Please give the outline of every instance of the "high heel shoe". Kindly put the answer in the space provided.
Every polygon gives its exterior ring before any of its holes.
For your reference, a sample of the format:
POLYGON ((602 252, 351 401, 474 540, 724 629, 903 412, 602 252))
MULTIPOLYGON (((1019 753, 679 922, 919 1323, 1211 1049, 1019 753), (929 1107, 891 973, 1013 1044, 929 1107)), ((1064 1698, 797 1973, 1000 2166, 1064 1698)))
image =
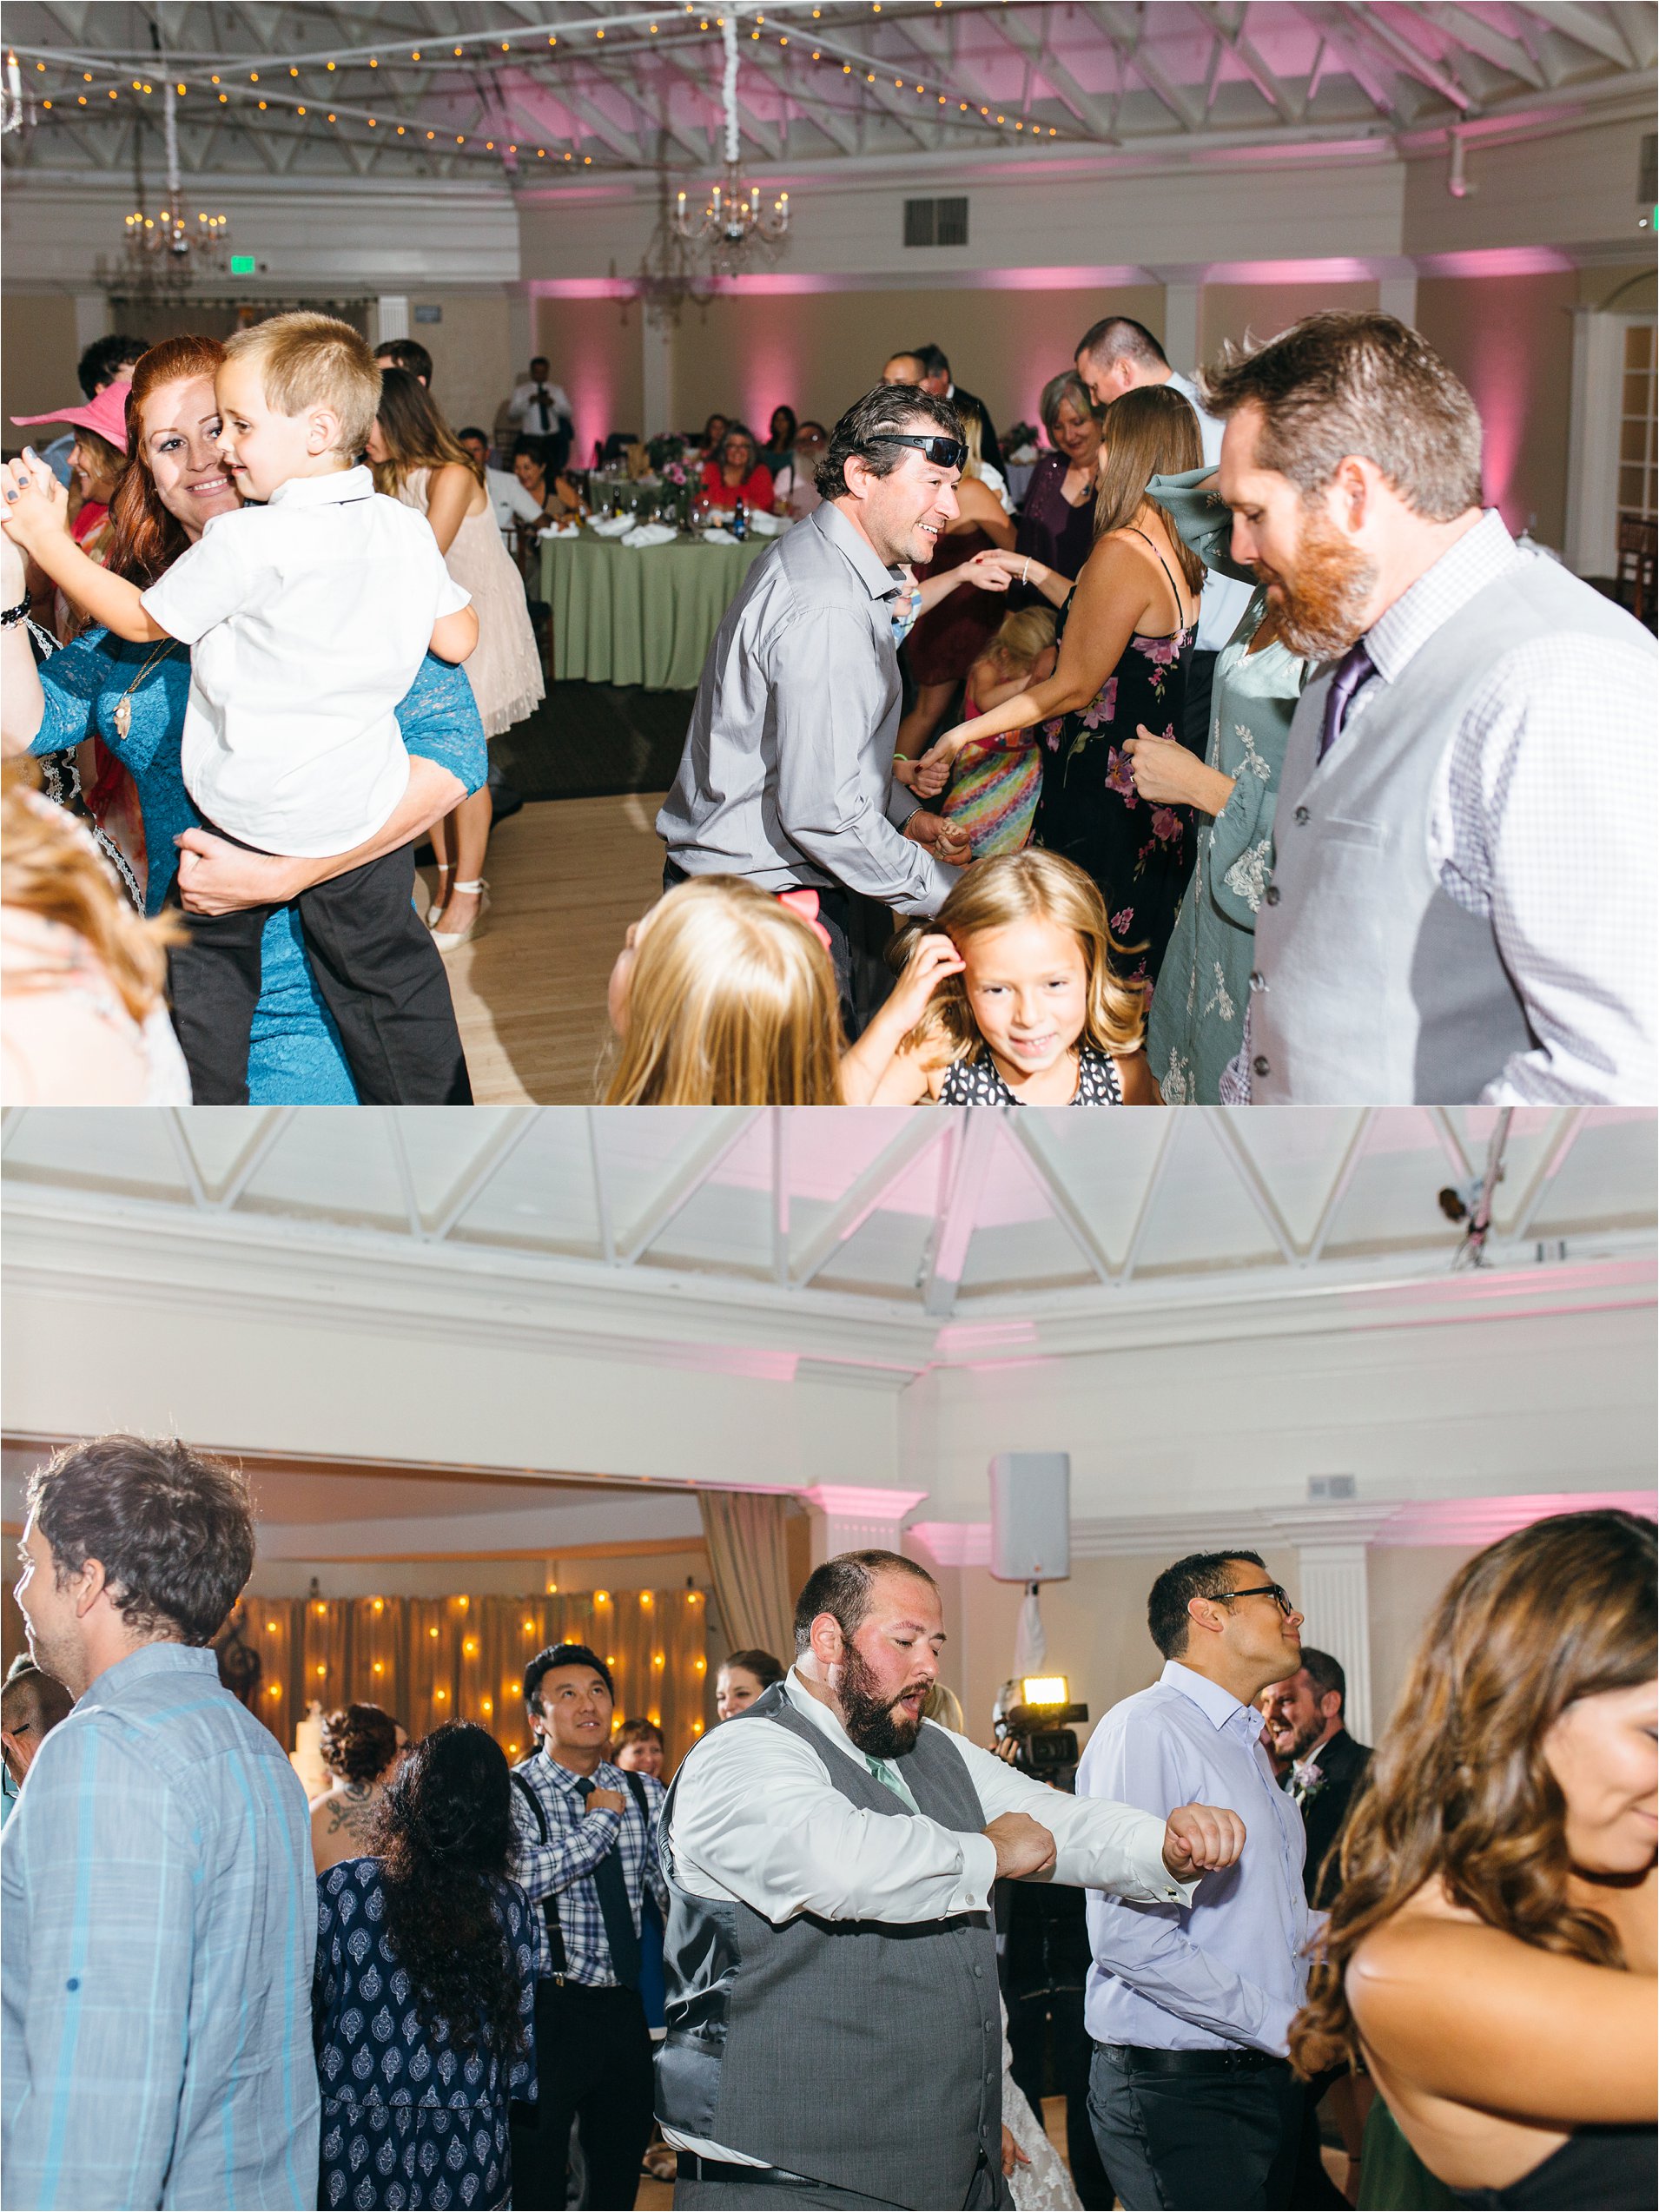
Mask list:
POLYGON ((438 895, 428 908, 426 918, 428 928, 435 930, 438 922, 441 916, 446 900, 442 878, 453 873, 453 863, 434 862, 435 869, 439 878, 438 895))
POLYGON ((484 878, 466 882, 456 882, 451 886, 452 894, 478 895, 479 906, 473 920, 465 928, 456 931, 433 930, 433 941, 441 954, 447 954, 468 942, 480 934, 490 903, 487 881, 484 878))

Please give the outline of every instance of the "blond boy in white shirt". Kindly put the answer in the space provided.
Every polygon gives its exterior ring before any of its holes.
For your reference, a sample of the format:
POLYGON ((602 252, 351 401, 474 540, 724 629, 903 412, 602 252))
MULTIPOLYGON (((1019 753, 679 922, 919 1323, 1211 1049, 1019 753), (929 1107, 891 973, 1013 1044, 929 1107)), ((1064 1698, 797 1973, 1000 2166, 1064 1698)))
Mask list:
MULTIPOLYGON (((403 798, 409 766, 394 715, 427 652, 459 663, 476 644, 477 621, 466 592, 453 582, 425 518, 374 492, 368 469, 356 464, 378 410, 380 377, 364 339, 334 319, 305 313, 282 315, 235 334, 216 377, 221 459, 252 505, 218 518, 149 590, 101 568, 74 546, 41 472, 15 468, 6 487, 5 525, 70 598, 116 635, 133 642, 182 643, 194 650, 181 762, 187 788, 210 829, 258 851, 322 859, 370 846, 403 798)), ((440 963, 411 902, 413 861, 406 845, 312 886, 298 900, 314 967, 364 1102, 462 1103, 471 1099, 440 963)), ((175 1016, 198 1103, 244 1103, 248 1036, 260 987, 260 944, 267 908, 188 917, 189 941, 172 960, 175 1016)))

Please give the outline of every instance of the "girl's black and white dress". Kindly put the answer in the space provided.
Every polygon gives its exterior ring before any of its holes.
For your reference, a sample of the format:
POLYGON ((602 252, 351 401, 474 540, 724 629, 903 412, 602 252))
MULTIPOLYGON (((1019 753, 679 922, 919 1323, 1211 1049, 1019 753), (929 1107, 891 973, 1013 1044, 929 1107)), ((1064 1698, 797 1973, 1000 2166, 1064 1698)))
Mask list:
MULTIPOLYGON (((1021 1103, 1001 1076, 988 1050, 978 1060, 956 1061, 948 1068, 939 1098, 940 1105, 1016 1105, 1021 1103)), ((1077 1087, 1070 1104, 1078 1107, 1122 1105, 1121 1084, 1116 1063, 1112 1057, 1087 1046, 1080 1052, 1077 1087)))

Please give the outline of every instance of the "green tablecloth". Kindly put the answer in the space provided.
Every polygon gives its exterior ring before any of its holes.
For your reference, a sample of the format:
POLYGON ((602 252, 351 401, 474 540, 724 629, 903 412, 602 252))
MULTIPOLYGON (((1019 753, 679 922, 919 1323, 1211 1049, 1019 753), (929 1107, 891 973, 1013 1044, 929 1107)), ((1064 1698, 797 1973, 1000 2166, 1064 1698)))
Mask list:
POLYGON ((584 532, 577 537, 542 542, 541 596, 552 607, 555 678, 659 690, 695 688, 722 617, 752 564, 773 540, 757 538, 727 547, 690 541, 638 549, 584 532))

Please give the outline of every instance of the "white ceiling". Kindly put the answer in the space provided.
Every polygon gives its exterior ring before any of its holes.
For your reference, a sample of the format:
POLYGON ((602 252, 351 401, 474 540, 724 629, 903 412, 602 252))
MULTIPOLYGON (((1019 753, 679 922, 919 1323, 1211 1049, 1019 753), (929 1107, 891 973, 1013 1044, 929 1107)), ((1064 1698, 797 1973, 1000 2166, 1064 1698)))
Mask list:
MULTIPOLYGON (((1036 1300, 1098 1311, 1140 1299, 1260 1294, 1444 1276, 1459 1264, 1462 1232, 1442 1215, 1436 1194, 1480 1174, 1496 1116, 1487 1109, 1304 1110, 1274 1114, 1030 1114, 1006 1112, 534 1109, 316 1110, 221 1108, 155 1113, 12 1108, 4 1121, 4 1193, 38 1225, 57 1205, 83 1224, 107 1216, 268 1246, 321 1233, 433 1273, 453 1263, 476 1283, 494 1252, 515 1280, 540 1265, 600 1295, 691 1279, 791 1310, 909 1313, 919 1321, 1016 1315, 1036 1300)), ((1651 1256, 1659 1199, 1652 1113, 1527 1109, 1512 1116, 1486 1259, 1497 1266, 1651 1256)))
MULTIPOLYGON (((752 167, 955 153, 1029 158, 1029 149, 1199 147, 1421 134, 1482 119, 1567 116, 1652 86, 1655 10, 1623 0, 1534 5, 1531 0, 1391 0, 1391 4, 1316 4, 1309 0, 776 0, 738 8, 743 161, 752 167)), ((673 0, 655 10, 620 0, 584 5, 398 0, 396 4, 235 4, 230 0, 8 0, 5 23, 33 99, 30 128, 5 140, 7 166, 80 173, 158 171, 163 67, 189 89, 180 105, 182 158, 188 176, 500 176, 543 182, 552 173, 707 170, 719 158, 720 12, 673 0)))

